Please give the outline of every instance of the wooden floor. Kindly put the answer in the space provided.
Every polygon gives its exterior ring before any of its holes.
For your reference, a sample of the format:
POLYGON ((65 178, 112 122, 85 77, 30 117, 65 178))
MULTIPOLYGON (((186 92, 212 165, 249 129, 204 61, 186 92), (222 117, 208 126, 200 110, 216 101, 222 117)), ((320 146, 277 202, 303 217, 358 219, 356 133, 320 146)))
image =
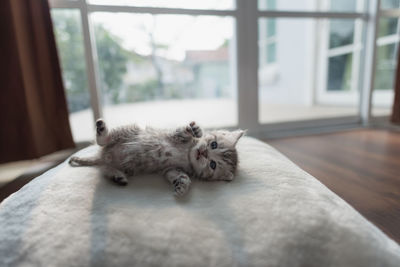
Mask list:
POLYGON ((349 203, 362 214, 400 244, 400 132, 385 130, 358 130, 329 134, 271 140, 266 141, 283 153, 303 169, 311 174, 349 203))

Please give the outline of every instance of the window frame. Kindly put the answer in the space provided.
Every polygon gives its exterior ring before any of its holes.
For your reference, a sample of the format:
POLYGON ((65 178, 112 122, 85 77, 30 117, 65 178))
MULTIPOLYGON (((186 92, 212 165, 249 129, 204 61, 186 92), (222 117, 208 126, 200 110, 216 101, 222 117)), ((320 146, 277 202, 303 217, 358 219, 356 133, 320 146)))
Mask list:
MULTIPOLYGON (((398 51, 398 48, 400 44, 400 18, 396 17, 391 17, 393 18, 397 18, 398 22, 397 21, 397 26, 396 33, 394 34, 383 36, 377 38, 376 46, 377 52, 380 47, 391 45, 394 44, 395 46, 395 53, 399 52, 398 51)), ((385 106, 386 104, 394 99, 394 92, 393 88, 374 88, 372 105, 385 106)), ((385 17, 383 18, 387 18, 389 17, 385 17)))
MULTIPOLYGON (((361 69, 360 67, 363 44, 363 25, 366 20, 358 19, 354 19, 354 31, 352 44, 331 48, 329 47, 330 37, 330 20, 321 21, 321 31, 324 36, 321 41, 320 59, 321 73, 318 83, 316 98, 316 102, 319 104, 325 104, 329 105, 342 104, 351 106, 359 104, 360 74, 361 69), (343 91, 341 90, 328 90, 328 83, 329 59, 332 57, 342 56, 348 54, 352 54, 351 81, 350 90, 343 91)), ((356 8, 357 12, 363 12, 365 3, 366 1, 356 0, 356 8)), ((329 1, 324 4, 329 5, 329 1)))
MULTIPOLYGON (((339 104, 337 103, 353 105, 357 103, 357 91, 360 73, 359 72, 360 57, 362 48, 362 21, 358 20, 355 21, 354 36, 353 44, 333 48, 329 48, 328 39, 329 41, 329 28, 325 24, 326 29, 321 31, 325 33, 325 39, 326 41, 324 44, 325 48, 322 48, 321 54, 323 55, 321 63, 323 76, 319 88, 317 102, 323 104, 339 104), (348 91, 330 91, 327 89, 328 67, 330 57, 345 55, 351 53, 353 56, 351 89, 348 91)), ((392 88, 373 88, 374 100, 373 102, 382 105, 390 102, 393 96, 392 88)), ((376 44, 376 50, 385 45, 396 44, 400 41, 400 25, 398 20, 396 32, 397 33, 388 35, 377 37, 376 44)), ((358 3, 357 10, 363 10, 359 0, 358 3)), ((382 16, 379 18, 388 18, 383 16, 382 16)))
MULTIPOLYGON (((261 48, 259 59, 259 64, 261 68, 264 67, 270 67, 274 68, 276 67, 277 55, 277 49, 276 51, 277 45, 277 38, 276 36, 277 32, 277 28, 276 19, 272 18, 275 22, 274 28, 275 31, 273 35, 268 35, 269 31, 268 23, 270 19, 266 19, 264 22, 266 23, 260 23, 258 24, 261 29, 259 29, 260 34, 258 35, 260 36, 262 32, 265 36, 265 38, 261 40, 258 37, 258 43, 261 48), (268 61, 269 57, 268 56, 268 46, 275 44, 275 53, 274 58, 272 61, 268 61)), ((261 9, 266 7, 267 5, 268 4, 264 2, 263 5, 259 5, 258 8, 261 9)), ((272 0, 275 1, 273 5, 276 5, 276 0, 272 0)), ((260 0, 258 3, 260 4, 260 0)))
MULTIPOLYGON (((285 11, 259 10, 257 0, 236 0, 236 8, 232 10, 213 10, 145 7, 106 5, 89 4, 87 0, 70 1, 66 0, 49 0, 51 8, 71 8, 80 10, 84 41, 85 55, 88 77, 88 83, 91 96, 91 103, 94 119, 102 117, 102 108, 99 95, 99 75, 96 47, 94 43, 93 28, 89 16, 91 12, 117 12, 163 14, 203 15, 222 16, 228 16, 234 18, 235 35, 233 40, 235 49, 235 58, 233 63, 236 71, 236 78, 234 82, 237 91, 238 121, 238 127, 248 129, 250 134, 257 137, 278 136, 288 132, 295 134, 299 132, 304 133, 319 132, 325 129, 333 129, 366 125, 371 121, 371 100, 374 81, 377 40, 377 24, 380 16, 391 16, 400 17, 400 9, 380 11, 380 0, 366 0, 366 9, 362 11, 344 13, 340 12, 302 11, 285 11), (361 113, 357 116, 291 122, 267 124, 259 124, 258 103, 258 66, 259 62, 258 39, 258 22, 260 18, 305 18, 328 19, 353 19, 362 21, 366 25, 362 31, 362 38, 361 43, 364 48, 360 53, 360 65, 365 66, 359 70, 365 75, 359 75, 355 86, 360 92, 359 104, 358 108, 361 113)), ((316 88, 312 89, 316 92, 316 88)))

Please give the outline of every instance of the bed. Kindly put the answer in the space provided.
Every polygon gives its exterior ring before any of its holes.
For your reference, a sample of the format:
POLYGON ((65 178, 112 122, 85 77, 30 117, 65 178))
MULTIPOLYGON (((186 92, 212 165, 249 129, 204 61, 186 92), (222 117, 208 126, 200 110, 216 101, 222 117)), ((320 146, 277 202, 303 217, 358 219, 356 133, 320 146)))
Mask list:
MULTIPOLYGON (((0 206, 0 266, 364 266, 400 266, 400 247, 349 205, 314 178, 302 170, 270 146, 251 137, 244 137, 238 144, 240 162, 236 179, 231 182, 211 182, 193 181, 190 193, 182 199, 174 198, 170 184, 157 175, 132 177, 127 187, 117 186, 101 177, 98 170, 92 167, 72 168, 65 162, 38 177, 2 202, 0 206)), ((98 147, 92 146, 78 152, 80 156, 94 154, 98 147)))

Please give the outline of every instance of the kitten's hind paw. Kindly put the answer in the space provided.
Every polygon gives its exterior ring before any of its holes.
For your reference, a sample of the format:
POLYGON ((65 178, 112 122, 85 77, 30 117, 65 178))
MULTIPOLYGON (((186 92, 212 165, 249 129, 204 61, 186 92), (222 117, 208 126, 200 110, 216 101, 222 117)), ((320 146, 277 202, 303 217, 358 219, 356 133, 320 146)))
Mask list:
POLYGON ((96 122, 96 141, 98 145, 103 146, 107 145, 109 139, 108 136, 108 130, 106 124, 102 119, 98 119, 96 122))
POLYGON ((184 195, 188 192, 190 185, 191 181, 187 178, 182 176, 183 177, 178 177, 177 179, 173 181, 174 191, 174 195, 178 197, 180 197, 184 195))
POLYGON ((128 184, 128 181, 126 177, 114 176, 113 178, 112 176, 112 181, 118 184, 118 185, 125 186, 128 184))
POLYGON ((97 135, 102 135, 102 133, 104 133, 106 129, 106 125, 103 119, 98 119, 96 122, 96 131, 97 135))

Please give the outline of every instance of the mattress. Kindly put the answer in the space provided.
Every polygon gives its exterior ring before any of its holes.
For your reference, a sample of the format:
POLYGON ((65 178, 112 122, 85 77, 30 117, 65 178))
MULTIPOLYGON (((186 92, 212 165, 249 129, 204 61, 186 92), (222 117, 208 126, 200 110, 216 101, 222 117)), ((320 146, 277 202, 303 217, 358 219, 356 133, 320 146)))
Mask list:
MULTIPOLYGON (((98 169, 91 167, 72 168, 65 162, 36 178, 1 203, 0 208, 0 266, 364 266, 400 266, 400 246, 389 238, 342 199, 267 144, 249 137, 244 137, 238 142, 239 164, 237 175, 232 182, 217 182, 193 181, 188 195, 182 199, 174 197, 171 185, 158 175, 147 175, 132 177, 127 187, 118 186, 102 177, 98 169)), ((77 153, 81 156, 96 153, 98 147, 92 146, 77 153)))

